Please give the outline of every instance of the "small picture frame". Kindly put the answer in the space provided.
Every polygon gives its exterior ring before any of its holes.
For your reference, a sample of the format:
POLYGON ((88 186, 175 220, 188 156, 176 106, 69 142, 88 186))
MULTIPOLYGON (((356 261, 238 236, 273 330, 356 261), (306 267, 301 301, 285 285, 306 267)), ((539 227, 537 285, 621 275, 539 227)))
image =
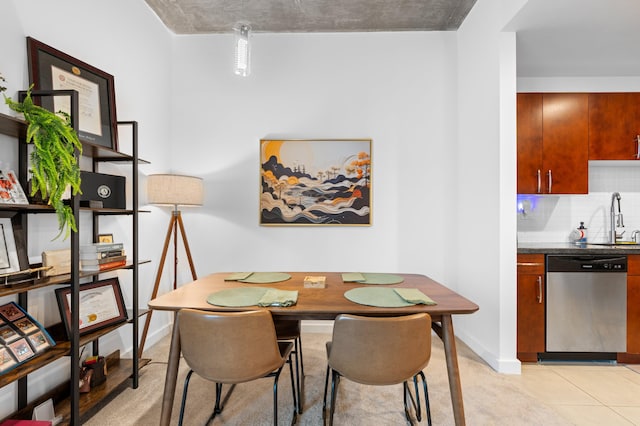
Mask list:
POLYGON ((22 309, 21 309, 13 302, 7 304, 0 307, 0 314, 8 321, 12 322, 16 320, 25 316, 25 314, 22 309))
MULTIPOLYGON (((114 277, 109 279, 81 285, 79 289, 79 321, 78 330, 80 335, 84 335, 93 331, 112 325, 127 321, 128 318, 118 278, 114 277)), ((72 335, 71 320, 71 287, 66 287, 55 290, 59 308, 68 336, 72 335)))
POLYGON ((112 243, 114 242, 113 235, 114 234, 99 234, 98 237, 98 243, 112 243))
POLYGON ((10 344, 9 343, 8 347, 11 351, 14 357, 20 362, 21 362, 35 355, 31 347, 25 338, 22 338, 10 344))
POLYGON ((8 325, 3 325, 5 326, 0 327, 0 341, 5 344, 8 344, 18 339, 20 336, 17 331, 8 325))
POLYGON ((50 344, 43 332, 39 331, 29 335, 27 337, 32 347, 36 352, 40 352, 50 347, 50 344))
POLYGON ((3 373, 11 368, 17 364, 16 360, 12 357, 11 353, 7 347, 0 347, 0 373, 3 373))
POLYGON ((31 333, 39 329, 32 321, 27 318, 23 318, 13 323, 16 328, 24 335, 30 334, 31 333))

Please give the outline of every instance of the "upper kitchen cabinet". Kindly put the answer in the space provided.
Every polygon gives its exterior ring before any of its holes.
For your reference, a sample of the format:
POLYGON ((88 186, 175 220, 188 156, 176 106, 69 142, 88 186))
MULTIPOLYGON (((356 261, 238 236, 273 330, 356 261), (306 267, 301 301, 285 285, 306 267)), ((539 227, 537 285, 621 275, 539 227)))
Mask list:
POLYGON ((588 106, 589 96, 584 93, 520 93, 517 97, 517 143, 518 177, 517 188, 519 194, 588 194, 588 106))
POLYGON ((630 160, 639 158, 640 148, 640 93, 590 93, 589 98, 589 160, 630 160))

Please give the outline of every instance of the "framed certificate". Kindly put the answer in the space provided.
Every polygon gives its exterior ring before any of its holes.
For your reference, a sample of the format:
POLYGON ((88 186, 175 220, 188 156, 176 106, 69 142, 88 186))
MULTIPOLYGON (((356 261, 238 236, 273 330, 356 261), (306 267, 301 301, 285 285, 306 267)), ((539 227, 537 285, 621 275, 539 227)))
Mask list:
MULTIPOLYGON (((119 323, 124 322, 128 319, 118 277, 81 285, 79 289, 79 322, 78 326, 79 334, 83 335, 98 329, 119 323)), ((71 287, 56 289, 56 295, 61 315, 67 331, 68 336, 71 336, 72 329, 71 318, 71 287)))
MULTIPOLYGON (((83 142, 105 147, 117 151, 117 124, 115 102, 114 80, 113 76, 28 36, 27 43, 30 79, 36 90, 76 90, 79 94, 79 139, 83 142)), ((59 111, 70 112, 70 101, 68 96, 52 97, 47 96, 41 99, 41 105, 51 111, 59 111)))

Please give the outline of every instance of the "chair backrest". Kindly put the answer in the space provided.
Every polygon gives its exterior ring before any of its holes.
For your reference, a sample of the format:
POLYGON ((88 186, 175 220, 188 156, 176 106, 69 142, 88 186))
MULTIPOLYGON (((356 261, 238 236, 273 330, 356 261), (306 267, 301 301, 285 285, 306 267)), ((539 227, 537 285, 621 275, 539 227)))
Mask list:
POLYGON ((185 360, 191 369, 202 377, 218 383, 240 383, 262 377, 282 366, 284 361, 280 353, 272 317, 270 312, 266 310, 242 312, 213 312, 190 309, 181 309, 177 318, 182 352, 185 360))
POLYGON ((400 383, 411 378, 426 367, 430 359, 431 351, 431 318, 426 312, 400 317, 367 317, 344 314, 338 316, 335 320, 332 341, 329 347, 328 363, 330 367, 350 380, 363 384, 376 385, 388 385, 400 383))

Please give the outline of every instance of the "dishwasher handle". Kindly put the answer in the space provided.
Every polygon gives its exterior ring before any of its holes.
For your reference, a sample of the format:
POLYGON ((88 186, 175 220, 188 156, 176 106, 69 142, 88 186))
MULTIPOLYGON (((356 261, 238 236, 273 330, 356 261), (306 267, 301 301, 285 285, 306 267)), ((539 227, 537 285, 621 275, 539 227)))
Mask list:
POLYGON ((538 276, 537 281, 537 302, 538 304, 542 304, 543 302, 543 294, 542 277, 540 276, 538 276))

